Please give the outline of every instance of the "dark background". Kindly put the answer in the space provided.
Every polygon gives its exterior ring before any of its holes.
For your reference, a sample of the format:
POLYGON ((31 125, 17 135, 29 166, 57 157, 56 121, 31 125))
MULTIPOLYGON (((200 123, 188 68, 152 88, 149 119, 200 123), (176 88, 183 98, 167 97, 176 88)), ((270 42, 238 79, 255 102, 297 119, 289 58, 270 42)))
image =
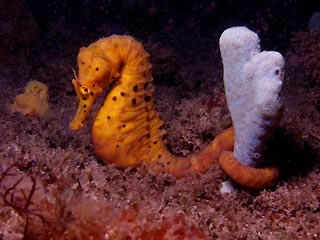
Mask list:
MULTIPOLYGON (((48 1, 38 0, 27 0, 26 3, 39 28, 42 33, 49 32, 52 28, 52 24, 57 23, 61 24, 73 33, 77 33, 90 34, 101 37, 105 32, 106 27, 114 33, 122 34, 127 33, 131 34, 139 38, 145 38, 150 32, 170 35, 170 31, 187 33, 196 35, 200 34, 213 35, 215 31, 220 33, 228 27, 236 25, 245 25, 257 32, 263 41, 263 45, 267 48, 271 45, 279 47, 275 50, 285 51, 291 33, 297 31, 305 29, 312 14, 319 9, 319 1, 294 0, 280 1, 275 0, 267 1, 239 1, 232 0, 210 1, 206 0, 194 1, 190 0, 154 1, 130 0, 126 1, 110 0, 112 1, 102 0, 93 1, 65 0, 48 1)), ((4 7, 6 4, 12 4, 12 1, 4 1, 4 7)))

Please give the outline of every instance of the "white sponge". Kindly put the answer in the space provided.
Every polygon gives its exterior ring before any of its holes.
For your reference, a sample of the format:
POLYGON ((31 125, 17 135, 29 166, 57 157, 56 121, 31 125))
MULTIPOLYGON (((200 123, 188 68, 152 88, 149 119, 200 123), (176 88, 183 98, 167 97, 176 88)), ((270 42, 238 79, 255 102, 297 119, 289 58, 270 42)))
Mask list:
POLYGON ((235 132, 235 139, 234 156, 245 165, 254 167, 258 165, 263 158, 264 149, 269 136, 279 118, 281 111, 282 102, 279 96, 283 79, 283 75, 284 59, 280 53, 272 51, 266 51, 260 52, 259 38, 257 34, 245 27, 233 27, 224 31, 220 38, 220 47, 224 70, 224 82, 227 100, 235 132))

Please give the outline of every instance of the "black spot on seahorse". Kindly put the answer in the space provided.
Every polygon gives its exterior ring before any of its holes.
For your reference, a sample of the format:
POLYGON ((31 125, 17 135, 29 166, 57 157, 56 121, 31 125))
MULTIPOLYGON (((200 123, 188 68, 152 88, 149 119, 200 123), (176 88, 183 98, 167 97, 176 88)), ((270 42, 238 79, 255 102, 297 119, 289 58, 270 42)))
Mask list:
POLYGON ((145 91, 148 87, 149 83, 147 82, 146 81, 144 85, 144 89, 145 91))
POLYGON ((136 86, 133 86, 133 91, 136 92, 137 92, 139 88, 138 89, 138 85, 134 85, 136 86))
POLYGON ((151 96, 147 96, 144 98, 145 102, 149 102, 151 100, 151 96))

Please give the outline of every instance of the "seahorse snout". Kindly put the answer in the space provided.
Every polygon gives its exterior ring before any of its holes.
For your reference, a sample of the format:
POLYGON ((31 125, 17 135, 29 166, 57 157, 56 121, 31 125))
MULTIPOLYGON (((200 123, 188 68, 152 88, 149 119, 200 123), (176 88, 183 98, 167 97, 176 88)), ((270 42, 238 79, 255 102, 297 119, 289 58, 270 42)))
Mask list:
POLYGON ((84 121, 85 121, 90 110, 95 101, 97 94, 96 94, 87 87, 83 85, 78 84, 78 82, 74 79, 72 82, 76 91, 79 102, 78 108, 76 113, 74 117, 69 126, 70 130, 78 130, 82 128, 83 126, 84 121))

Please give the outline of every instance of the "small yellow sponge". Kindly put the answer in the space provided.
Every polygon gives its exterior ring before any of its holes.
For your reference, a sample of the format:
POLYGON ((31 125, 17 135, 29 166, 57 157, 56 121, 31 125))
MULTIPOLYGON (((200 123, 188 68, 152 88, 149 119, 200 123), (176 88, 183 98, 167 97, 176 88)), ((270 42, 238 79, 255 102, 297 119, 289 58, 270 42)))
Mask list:
POLYGON ((36 81, 30 81, 27 85, 23 94, 20 94, 15 97, 14 102, 12 106, 12 112, 19 112, 24 115, 33 116, 43 116, 47 111, 49 107, 48 100, 48 87, 44 84, 40 82, 36 81))

